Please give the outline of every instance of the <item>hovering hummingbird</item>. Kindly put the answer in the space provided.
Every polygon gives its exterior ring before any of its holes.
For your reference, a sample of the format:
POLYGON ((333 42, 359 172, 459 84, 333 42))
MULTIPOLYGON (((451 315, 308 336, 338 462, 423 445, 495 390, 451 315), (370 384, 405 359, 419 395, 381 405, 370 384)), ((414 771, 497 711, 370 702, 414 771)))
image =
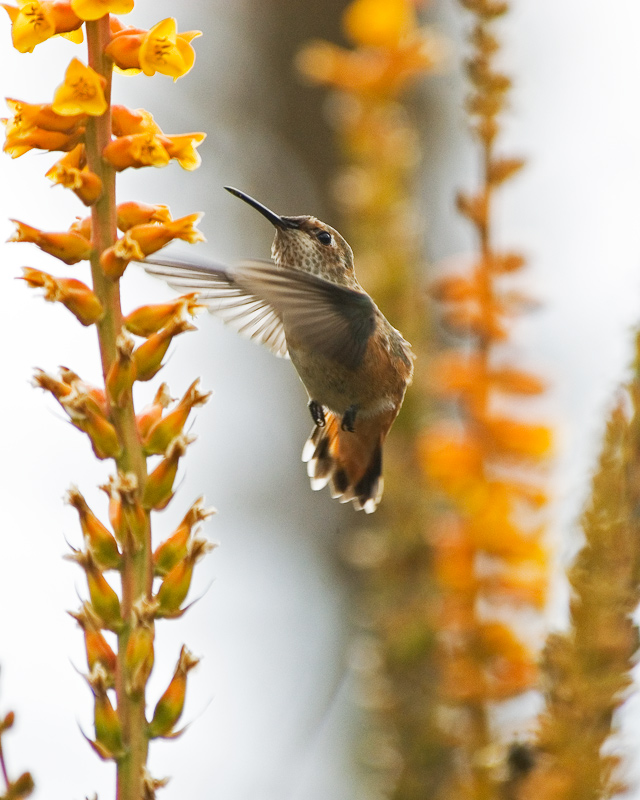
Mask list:
POLYGON ((239 332, 267 346, 274 354, 291 360, 309 396, 308 406, 315 426, 301 454, 315 491, 330 483, 331 496, 372 514, 383 495, 382 446, 412 379, 414 358, 409 343, 392 327, 356 279, 352 248, 336 230, 312 216, 280 216, 237 188, 224 188, 256 209, 276 227, 271 261, 251 260, 230 269, 214 264, 201 264, 170 260, 148 260, 143 262, 148 273, 164 278, 172 287, 180 291, 198 291, 201 302, 239 332))

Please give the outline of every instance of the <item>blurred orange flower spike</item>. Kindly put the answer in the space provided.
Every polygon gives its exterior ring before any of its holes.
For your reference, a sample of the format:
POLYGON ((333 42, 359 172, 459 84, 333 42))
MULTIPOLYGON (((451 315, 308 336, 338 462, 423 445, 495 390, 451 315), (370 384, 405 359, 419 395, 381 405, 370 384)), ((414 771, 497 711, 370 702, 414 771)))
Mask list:
POLYGON ((343 26, 346 33, 355 44, 366 47, 387 48, 395 48, 405 36, 417 27, 417 20, 414 6, 411 0, 355 0, 346 10, 343 17, 343 26))
POLYGON ((108 14, 125 14, 131 12, 134 6, 134 0, 71 0, 71 7, 76 15, 81 19, 87 21, 91 21, 99 19, 108 14))
POLYGON ((90 116, 100 116, 105 113, 108 107, 104 94, 105 79, 97 73, 90 67, 84 65, 78 59, 74 58, 67 69, 64 82, 56 90, 52 107, 55 112, 63 116, 86 114, 90 116))
POLYGON ((140 66, 145 75, 151 76, 158 72, 169 76, 176 80, 188 72, 193 66, 195 59, 195 52, 189 42, 202 33, 194 30, 184 34, 177 34, 177 24, 175 18, 167 18, 151 28, 143 39, 140 47, 139 56, 140 66))

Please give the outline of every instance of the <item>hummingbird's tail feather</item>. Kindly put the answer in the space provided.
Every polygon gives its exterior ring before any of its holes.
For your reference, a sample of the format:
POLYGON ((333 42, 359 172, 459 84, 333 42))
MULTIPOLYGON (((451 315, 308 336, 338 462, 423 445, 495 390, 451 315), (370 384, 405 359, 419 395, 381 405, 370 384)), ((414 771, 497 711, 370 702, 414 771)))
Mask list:
POLYGON ((382 460, 382 445, 396 413, 395 409, 372 417, 358 419, 354 432, 342 430, 339 418, 325 408, 325 426, 315 427, 303 449, 302 460, 306 462, 312 489, 318 490, 329 484, 332 497, 344 503, 352 501, 356 509, 371 513, 375 511, 383 493, 382 460))

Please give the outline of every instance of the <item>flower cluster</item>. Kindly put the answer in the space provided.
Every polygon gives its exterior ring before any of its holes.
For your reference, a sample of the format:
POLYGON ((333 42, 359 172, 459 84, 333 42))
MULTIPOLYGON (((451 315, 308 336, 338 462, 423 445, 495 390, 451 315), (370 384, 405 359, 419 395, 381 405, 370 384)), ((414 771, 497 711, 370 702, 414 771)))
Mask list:
POLYGON ((536 655, 505 620, 504 609, 509 608, 515 623, 518 609, 541 609, 546 600, 548 557, 542 539, 544 532, 541 511, 548 499, 541 483, 540 467, 551 452, 551 432, 546 426, 523 419, 523 400, 544 392, 544 383, 536 376, 507 362, 505 349, 513 317, 531 304, 526 295, 504 288, 504 280, 521 269, 525 261, 519 254, 499 251, 494 247, 491 210, 495 191, 524 165, 521 159, 496 157, 494 146, 499 129, 498 119, 511 81, 494 67, 494 57, 500 46, 490 26, 494 18, 506 12, 508 5, 487 0, 463 0, 463 4, 477 15, 471 38, 475 50, 466 67, 473 88, 466 105, 482 149, 485 168, 483 184, 475 195, 459 194, 458 209, 474 226, 481 249, 468 272, 447 273, 433 284, 433 294, 442 306, 441 319, 450 331, 465 338, 465 350, 445 352, 431 368, 435 389, 449 406, 454 403, 458 410, 458 420, 438 423, 423 435, 421 450, 423 467, 428 478, 445 493, 454 510, 442 515, 432 534, 436 571, 441 590, 440 627, 442 700, 454 713, 456 734, 466 758, 467 777, 461 772, 459 780, 466 784, 472 774, 478 798, 496 778, 478 755, 490 744, 489 703, 508 699, 536 686, 536 655))
POLYGON ((86 435, 96 458, 113 462, 114 470, 103 489, 108 499, 108 524, 100 520, 75 486, 66 498, 78 514, 85 544, 69 556, 85 573, 88 597, 74 617, 84 633, 88 668, 87 681, 94 698, 94 735, 89 741, 98 756, 117 763, 117 795, 122 800, 151 799, 166 780, 152 778, 146 767, 149 740, 174 737, 183 710, 188 674, 198 662, 183 646, 173 676, 148 719, 146 715, 146 686, 154 664, 155 622, 183 615, 195 564, 214 546, 199 535, 200 526, 213 512, 198 499, 169 538, 152 548, 150 514, 165 509, 172 499, 180 462, 193 438, 184 431, 191 411, 209 399, 196 380, 176 403, 163 383, 148 406, 136 413, 132 397, 133 383, 150 381, 159 371, 172 340, 180 334, 195 329, 190 319, 201 309, 196 294, 188 294, 166 303, 142 306, 122 313, 119 282, 131 260, 139 261, 177 239, 192 243, 202 241, 197 212, 174 220, 167 205, 128 201, 115 205, 115 174, 129 167, 166 166, 172 159, 189 171, 200 165, 196 147, 205 139, 202 133, 166 135, 148 111, 110 104, 112 69, 148 75, 162 73, 176 79, 192 68, 195 56, 191 42, 200 32, 177 33, 175 19, 162 20, 148 31, 126 26, 113 15, 130 12, 134 0, 19 0, 18 6, 3 5, 11 19, 14 47, 26 53, 54 35, 67 35, 80 43, 86 33, 88 64, 74 57, 50 102, 33 103, 9 98, 4 151, 15 159, 34 149, 64 154, 45 173, 52 182, 73 191, 92 214, 75 220, 66 231, 49 232, 17 220, 10 241, 30 243, 68 265, 90 261, 92 284, 24 266, 22 280, 71 312, 83 326, 97 331, 105 385, 91 385, 67 367, 55 374, 37 369, 33 383, 53 395, 74 427, 86 435))

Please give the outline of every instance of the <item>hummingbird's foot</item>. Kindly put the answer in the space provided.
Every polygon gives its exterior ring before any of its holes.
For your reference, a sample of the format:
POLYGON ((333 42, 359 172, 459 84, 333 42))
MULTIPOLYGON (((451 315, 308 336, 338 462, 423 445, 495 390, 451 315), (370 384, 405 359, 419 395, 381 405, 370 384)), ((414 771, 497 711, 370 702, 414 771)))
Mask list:
POLYGON ((326 422, 323 405, 314 400, 312 400, 307 404, 314 422, 316 426, 321 428, 325 426, 326 422))
POLYGON ((358 410, 358 406, 354 404, 347 408, 342 418, 341 427, 344 431, 354 432, 354 427, 357 414, 358 410))

